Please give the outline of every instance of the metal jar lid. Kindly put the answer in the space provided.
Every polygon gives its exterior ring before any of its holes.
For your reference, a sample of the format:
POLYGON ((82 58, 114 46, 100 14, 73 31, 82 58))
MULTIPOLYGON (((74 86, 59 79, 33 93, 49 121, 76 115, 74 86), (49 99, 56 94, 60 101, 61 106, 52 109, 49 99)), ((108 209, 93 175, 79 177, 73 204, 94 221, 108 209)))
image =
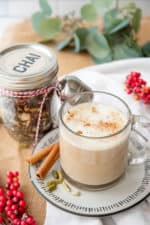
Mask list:
POLYGON ((18 91, 29 90, 40 88, 49 85, 50 83, 56 75, 58 70, 57 58, 53 51, 49 48, 45 46, 40 44, 30 43, 24 43, 15 45, 14 45, 0 52, 0 88, 5 88, 5 89, 18 91))

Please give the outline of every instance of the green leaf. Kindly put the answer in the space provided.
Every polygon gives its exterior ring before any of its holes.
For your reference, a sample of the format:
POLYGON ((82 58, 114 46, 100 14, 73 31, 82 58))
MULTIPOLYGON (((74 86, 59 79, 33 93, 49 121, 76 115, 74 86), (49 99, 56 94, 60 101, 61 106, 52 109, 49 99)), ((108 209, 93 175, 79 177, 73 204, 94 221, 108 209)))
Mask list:
POLYGON ((90 31, 86 28, 78 28, 75 32, 75 33, 78 37, 80 40, 80 50, 84 50, 86 48, 85 44, 86 38, 89 32, 90 31))
POLYGON ((97 30, 94 31, 90 32, 89 33, 86 39, 86 48, 90 54, 94 57, 99 59, 102 60, 109 56, 111 53, 110 48, 106 39, 104 35, 102 34, 97 30))
POLYGON ((57 50, 63 50, 64 49, 72 42, 73 38, 71 37, 69 38, 68 38, 60 42, 56 45, 57 50))
POLYGON ((132 20, 132 24, 133 28, 136 33, 139 31, 141 19, 142 16, 141 9, 137 8, 135 12, 132 20))
POLYGON ((108 62, 112 61, 112 56, 110 55, 105 58, 101 59, 94 57, 92 57, 93 61, 97 64, 105 63, 108 62))
POLYGON ((133 58, 140 57, 141 55, 137 48, 133 47, 129 47, 126 43, 121 43, 123 44, 118 44, 113 47, 113 59, 117 60, 120 59, 133 58))
POLYGON ((51 16, 52 12, 52 10, 50 6, 47 1, 48 0, 39 0, 39 3, 40 7, 44 14, 45 14, 49 16, 51 16))
POLYGON ((103 20, 104 26, 104 28, 106 31, 111 29, 115 26, 114 25, 118 24, 118 22, 120 22, 119 16, 120 12, 120 11, 117 10, 117 9, 113 9, 105 13, 103 20))
POLYGON ((142 48, 142 52, 145 57, 150 57, 150 41, 146 43, 145 43, 142 48))
POLYGON ((61 19, 57 17, 55 18, 46 19, 42 21, 41 20, 40 29, 41 35, 46 39, 52 39, 59 31, 60 33, 61 27, 61 19))
POLYGON ((108 31, 109 34, 113 34, 123 29, 128 26, 129 26, 130 21, 129 20, 128 18, 124 19, 119 21, 119 19, 117 23, 117 24, 108 31))
POLYGON ((97 10, 97 12, 98 10, 100 14, 102 14, 110 9, 115 1, 116 0, 92 0, 93 5, 94 5, 97 10))
POLYGON ((98 29, 95 27, 91 27, 89 28, 78 28, 75 32, 75 33, 78 37, 80 40, 80 51, 83 50, 87 49, 86 48, 86 39, 89 33, 89 32, 93 32, 98 29))
POLYGON ((41 23, 44 19, 45 21, 45 16, 43 12, 37 12, 33 14, 31 19, 32 23, 32 25, 35 31, 39 34, 41 34, 41 27, 40 29, 41 23))
POLYGON ((95 8, 92 4, 87 4, 82 7, 80 13, 81 11, 81 17, 88 22, 92 22, 96 20, 98 17, 97 12, 95 8))
POLYGON ((74 52, 76 52, 76 53, 80 51, 80 40, 77 34, 75 33, 73 37, 74 43, 74 52))

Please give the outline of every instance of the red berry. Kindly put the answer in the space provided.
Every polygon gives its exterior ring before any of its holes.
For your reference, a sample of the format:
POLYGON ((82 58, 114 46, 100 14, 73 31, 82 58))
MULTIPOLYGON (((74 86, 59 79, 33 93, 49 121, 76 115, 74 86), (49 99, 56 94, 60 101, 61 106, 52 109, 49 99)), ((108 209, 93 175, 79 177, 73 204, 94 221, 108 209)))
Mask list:
POLYGON ((141 74, 138 72, 132 71, 134 72, 129 73, 132 74, 130 75, 136 77, 140 77, 141 74))
POLYGON ((16 197, 13 197, 12 201, 15 203, 16 203, 20 200, 16 197))
POLYGON ((17 192, 17 190, 13 190, 13 193, 12 191, 14 198, 16 196, 17 192))
POLYGON ((0 201, 0 208, 3 208, 5 204, 4 202, 0 201))
POLYGON ((19 172, 17 171, 15 171, 14 174, 15 177, 18 177, 19 176, 19 172))
POLYGON ((18 182, 18 177, 14 177, 13 180, 13 182, 18 182))
POLYGON ((29 225, 25 222, 27 221, 21 221, 20 225, 29 225))
POLYGON ((0 224, 2 224, 3 220, 2 216, 0 214, 0 224))
POLYGON ((7 184, 12 184, 12 178, 8 177, 7 180, 7 184))
POLYGON ((11 191, 17 190, 16 189, 12 183, 9 188, 11 191))
POLYGON ((7 206, 11 206, 12 204, 12 200, 8 199, 6 203, 7 206))
POLYGON ((28 217, 26 221, 28 223, 26 224, 32 225, 33 221, 33 219, 34 218, 28 217))
POLYGON ((21 214, 25 212, 25 208, 21 207, 19 207, 19 211, 21 214))
POLYGON ((7 194, 8 197, 12 197, 13 195, 11 190, 7 190, 6 194, 7 194))
POLYGON ((6 206, 5 208, 5 212, 9 211, 11 209, 10 206, 6 206))
POLYGON ((12 210, 16 210, 18 208, 16 204, 13 204, 11 207, 12 210))
POLYGON ((19 212, 17 209, 13 211, 13 214, 17 216, 18 216, 19 212))
POLYGON ((10 220, 14 220, 16 217, 17 216, 12 213, 9 217, 12 219, 10 220))
POLYGON ((16 196, 21 199, 23 199, 24 195, 23 196, 23 192, 19 191, 17 191, 16 196))
POLYGON ((1 195, 0 197, 0 201, 5 202, 5 198, 4 195, 1 195))
POLYGON ((13 184, 16 189, 18 189, 20 186, 21 185, 17 182, 16 182, 13 184))
POLYGON ((2 188, 0 188, 0 195, 4 195, 4 192, 2 188))
POLYGON ((130 90, 129 88, 127 91, 128 94, 131 94, 132 92, 131 88, 130 90))
POLYGON ((0 208, 0 213, 2 213, 3 212, 3 208, 0 208))
POLYGON ((19 202, 19 206, 25 208, 26 206, 26 204, 24 200, 20 200, 19 202))
POLYGON ((20 225, 21 221, 19 218, 15 218, 13 221, 13 225, 20 225))
POLYGON ((10 170, 8 173, 7 171, 7 177, 12 178, 13 178, 14 175, 13 174, 10 170))
POLYGON ((12 215, 12 211, 11 210, 7 210, 9 211, 6 211, 7 216, 10 217, 12 215))
POLYGON ((136 93, 140 93, 141 92, 141 88, 137 87, 136 87, 135 91, 136 93))

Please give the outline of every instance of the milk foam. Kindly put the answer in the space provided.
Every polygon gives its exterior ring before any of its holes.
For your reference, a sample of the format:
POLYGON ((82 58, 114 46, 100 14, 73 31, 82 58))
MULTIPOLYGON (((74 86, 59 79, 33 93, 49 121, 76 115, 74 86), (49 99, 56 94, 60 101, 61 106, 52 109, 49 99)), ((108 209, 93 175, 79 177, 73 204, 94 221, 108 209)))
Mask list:
POLYGON ((125 125, 127 121, 126 117, 125 116, 122 112, 115 108, 111 106, 102 104, 87 103, 83 103, 78 105, 71 108, 64 116, 64 121, 68 127, 69 128, 73 131, 82 136, 97 137, 102 137, 107 136, 113 134, 122 129, 125 125))

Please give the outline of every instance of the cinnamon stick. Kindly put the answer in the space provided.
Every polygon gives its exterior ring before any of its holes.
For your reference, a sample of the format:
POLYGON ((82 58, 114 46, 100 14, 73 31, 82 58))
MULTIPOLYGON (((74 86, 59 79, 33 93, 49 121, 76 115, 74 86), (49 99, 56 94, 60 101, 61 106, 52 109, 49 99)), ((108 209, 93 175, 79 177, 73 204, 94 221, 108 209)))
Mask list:
POLYGON ((47 146, 36 153, 33 154, 26 159, 26 160, 30 165, 34 165, 36 163, 41 160, 49 154, 52 149, 53 149, 54 145, 58 144, 58 142, 56 142, 52 144, 48 146, 47 146))
POLYGON ((50 169, 59 157, 59 145, 57 142, 53 147, 52 149, 47 156, 38 169, 36 173, 37 176, 42 179, 43 178, 44 178, 50 169))

